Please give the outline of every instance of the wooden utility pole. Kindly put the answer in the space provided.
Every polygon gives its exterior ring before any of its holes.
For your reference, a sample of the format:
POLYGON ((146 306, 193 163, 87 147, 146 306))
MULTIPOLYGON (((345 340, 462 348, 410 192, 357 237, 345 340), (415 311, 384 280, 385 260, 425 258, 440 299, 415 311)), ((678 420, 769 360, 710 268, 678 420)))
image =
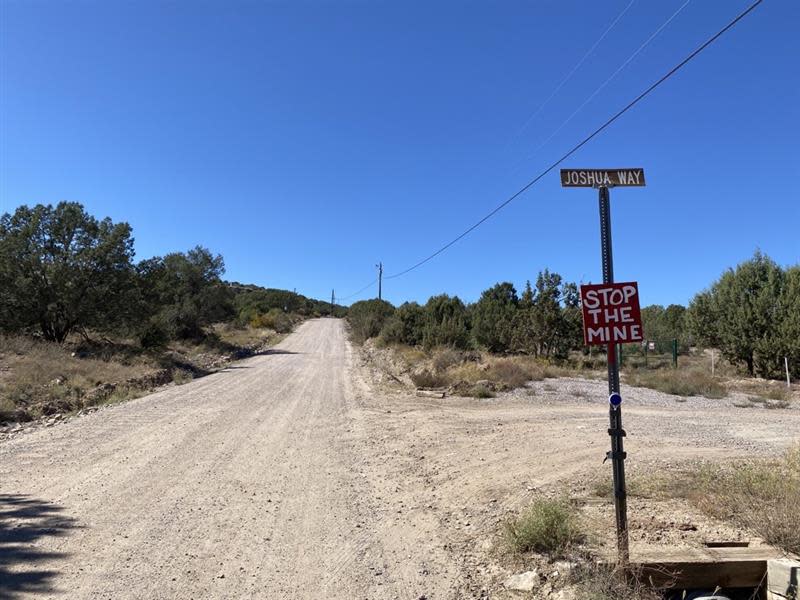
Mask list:
POLYGON ((376 266, 378 269, 378 299, 381 300, 382 298, 382 281, 383 267, 382 262, 379 262, 376 266))
POLYGON ((335 296, 335 292, 332 288, 331 301, 331 307, 330 312, 332 318, 334 316, 335 296))

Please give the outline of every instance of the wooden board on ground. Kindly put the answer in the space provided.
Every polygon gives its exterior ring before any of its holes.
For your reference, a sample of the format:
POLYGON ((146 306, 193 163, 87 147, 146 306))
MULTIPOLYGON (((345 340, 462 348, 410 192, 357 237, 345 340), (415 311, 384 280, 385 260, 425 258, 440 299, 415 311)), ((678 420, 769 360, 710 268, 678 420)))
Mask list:
POLYGON ((416 396, 421 397, 444 398, 446 395, 446 391, 442 390, 426 389, 416 389, 416 396))
POLYGON ((704 588, 708 587, 735 588, 756 587, 765 581, 768 561, 783 556, 781 551, 769 546, 737 547, 691 548, 678 549, 652 548, 633 550, 630 559, 632 566, 640 571, 644 581, 651 581, 656 587, 669 588, 704 588))

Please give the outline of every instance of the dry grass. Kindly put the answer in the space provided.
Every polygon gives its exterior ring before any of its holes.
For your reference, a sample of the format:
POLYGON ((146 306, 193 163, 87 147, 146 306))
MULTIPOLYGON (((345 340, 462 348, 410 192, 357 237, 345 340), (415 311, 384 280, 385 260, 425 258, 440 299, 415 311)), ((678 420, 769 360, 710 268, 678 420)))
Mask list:
POLYGON ((800 553, 800 452, 800 446, 796 446, 785 454, 780 460, 740 462, 728 467, 705 467, 697 472, 689 498, 710 514, 736 523, 754 532, 771 544, 793 553, 800 553))
POLYGON ((580 564, 573 576, 578 593, 574 596, 586 600, 662 600, 664 596, 648 585, 638 573, 631 569, 624 570, 620 568, 586 561, 580 564))
POLYGON ((785 408, 793 399, 792 391, 781 381, 770 381, 755 379, 753 380, 735 380, 732 384, 736 389, 745 393, 750 394, 749 400, 758 403, 770 404, 768 400, 780 404, 786 403, 785 408))
MULTIPOLYGON (((628 477, 627 492, 629 496, 655 499, 684 498, 712 516, 728 521, 753 532, 771 544, 793 553, 800 553, 800 444, 778 459, 742 461, 726 465, 704 464, 671 474, 655 474, 628 477)), ((595 494, 602 497, 611 497, 611 482, 606 478, 595 480, 592 489, 595 494)))
MULTIPOLYGON (((683 472, 679 474, 658 472, 644 475, 629 473, 626 479, 626 492, 628 497, 652 499, 686 498, 690 495, 696 484, 697 476, 695 472, 683 472)), ((613 482, 611 478, 605 475, 594 480, 590 486, 593 494, 598 497, 613 499, 613 482)))
POLYGON ((0 337, 0 353, 4 365, 7 369, 0 381, 0 400, 3 413, 0 418, 35 418, 46 412, 67 411, 82 407, 82 397, 89 391, 104 383, 123 381, 127 379, 142 376, 154 368, 144 359, 131 359, 126 357, 124 362, 91 358, 81 358, 68 346, 45 342, 19 336, 0 337))
POLYGON ((446 371, 450 368, 458 365, 462 363, 464 359, 464 353, 460 351, 450 348, 445 348, 435 353, 432 363, 434 369, 438 374, 446 371))
POLYGON ((655 371, 635 371, 626 374, 625 380, 627 384, 636 387, 644 387, 679 396, 702 396, 713 399, 725 398, 728 393, 726 386, 719 380, 702 371, 678 369, 666 369, 655 371))
POLYGON ((585 536, 580 527, 577 510, 565 499, 548 499, 542 498, 534 501, 532 505, 519 517, 506 523, 505 530, 507 544, 513 552, 520 553, 533 551, 556 557, 564 555, 567 549, 584 541, 585 536))
POLYGON ((410 377, 412 381, 417 388, 440 388, 447 387, 450 382, 449 378, 443 374, 433 372, 429 370, 423 370, 411 374, 410 377))
POLYGON ((255 347, 262 344, 274 344, 279 335, 273 329, 265 328, 243 327, 228 323, 215 325, 212 330, 223 343, 236 347, 242 348, 255 347))
POLYGON ((146 351, 130 340, 91 342, 75 338, 64 344, 45 342, 29 336, 0 336, 0 420, 31 420, 47 414, 73 411, 92 404, 116 402, 140 395, 152 387, 170 381, 183 383, 213 370, 233 357, 246 356, 252 349, 276 343, 283 335, 268 330, 219 325, 213 328, 206 339, 200 343, 174 342, 161 351, 146 351))

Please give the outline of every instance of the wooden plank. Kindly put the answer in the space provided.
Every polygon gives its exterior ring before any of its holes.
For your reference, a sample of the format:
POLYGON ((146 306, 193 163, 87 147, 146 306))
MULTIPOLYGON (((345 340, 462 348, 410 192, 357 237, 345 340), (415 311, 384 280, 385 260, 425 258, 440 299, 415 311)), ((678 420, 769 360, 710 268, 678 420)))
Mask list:
POLYGON ((645 581, 652 581, 656 587, 698 588, 719 586, 723 588, 744 587, 755 587, 764 581, 767 570, 767 561, 781 555, 778 550, 767 546, 756 547, 734 547, 667 549, 652 548, 639 550, 631 555, 631 564, 639 570, 645 581))
POLYGON ((444 398, 446 394, 444 391, 424 390, 416 390, 416 396, 423 397, 440 398, 444 398))
POLYGON ((757 587, 764 579, 767 567, 767 560, 729 560, 722 562, 680 562, 634 563, 634 567, 639 567, 641 575, 645 581, 651 581, 654 586, 665 588, 713 588, 717 586, 724 588, 757 587))

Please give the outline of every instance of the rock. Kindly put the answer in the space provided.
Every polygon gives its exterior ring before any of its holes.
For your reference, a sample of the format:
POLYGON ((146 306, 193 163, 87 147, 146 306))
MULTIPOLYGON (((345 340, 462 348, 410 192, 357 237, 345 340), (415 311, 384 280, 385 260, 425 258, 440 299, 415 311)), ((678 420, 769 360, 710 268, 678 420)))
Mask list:
POLYGON ((571 575, 572 571, 576 568, 577 564, 573 562, 564 560, 560 560, 555 562, 553 566, 554 570, 553 577, 567 578, 571 575))
POLYGON ((578 587, 570 585, 559 590, 551 594, 549 597, 552 600, 579 600, 580 597, 578 587))
POLYGON ((510 577, 505 580, 504 585, 507 589, 517 591, 531 591, 540 584, 538 573, 535 571, 528 571, 523 573, 517 574, 510 577))

